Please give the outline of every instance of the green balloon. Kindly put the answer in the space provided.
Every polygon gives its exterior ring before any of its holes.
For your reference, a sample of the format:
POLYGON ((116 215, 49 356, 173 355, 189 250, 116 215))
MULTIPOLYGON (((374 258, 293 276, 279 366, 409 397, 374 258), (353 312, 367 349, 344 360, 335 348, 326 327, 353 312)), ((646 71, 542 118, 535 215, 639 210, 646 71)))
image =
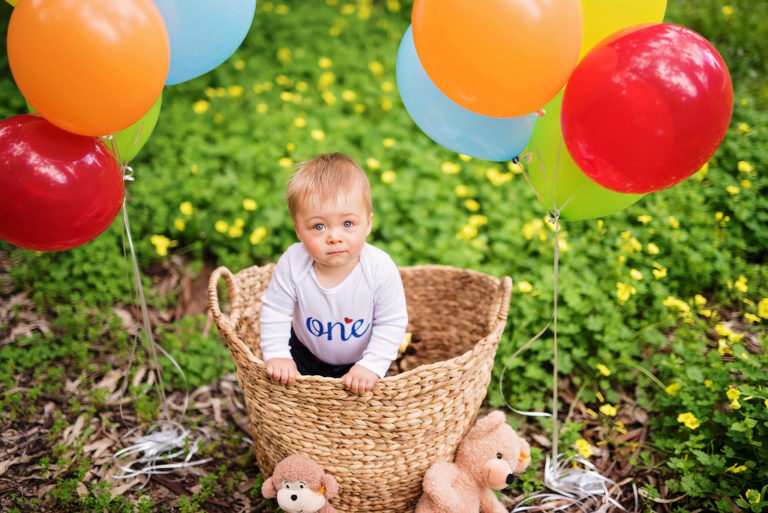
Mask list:
POLYGON ((145 115, 133 124, 119 132, 113 134, 111 141, 107 140, 105 142, 118 160, 118 162, 126 163, 133 159, 148 140, 157 122, 161 108, 162 98, 162 93, 156 101, 145 115))
POLYGON ((619 211, 638 201, 645 195, 621 193, 607 189, 590 180, 578 167, 569 154, 562 136, 560 117, 563 94, 562 91, 544 107, 546 114, 536 121, 528 151, 532 154, 532 160, 527 165, 527 172, 532 185, 539 194, 543 205, 548 209, 554 207, 552 199, 553 194, 560 211, 560 218, 564 220, 583 220, 606 216, 619 211))

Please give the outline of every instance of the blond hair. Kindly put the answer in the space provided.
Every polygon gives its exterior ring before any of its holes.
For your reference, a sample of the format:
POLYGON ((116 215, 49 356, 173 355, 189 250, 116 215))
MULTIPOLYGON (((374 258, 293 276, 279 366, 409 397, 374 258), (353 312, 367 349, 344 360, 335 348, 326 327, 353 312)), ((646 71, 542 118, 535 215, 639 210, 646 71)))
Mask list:
POLYGON ((290 179, 286 191, 286 199, 291 216, 294 220, 297 213, 301 207, 307 204, 318 204, 324 200, 335 200, 348 194, 359 194, 367 206, 369 214, 372 210, 370 184, 364 171, 347 154, 337 153, 326 153, 317 156, 310 160, 298 164, 297 169, 290 179))

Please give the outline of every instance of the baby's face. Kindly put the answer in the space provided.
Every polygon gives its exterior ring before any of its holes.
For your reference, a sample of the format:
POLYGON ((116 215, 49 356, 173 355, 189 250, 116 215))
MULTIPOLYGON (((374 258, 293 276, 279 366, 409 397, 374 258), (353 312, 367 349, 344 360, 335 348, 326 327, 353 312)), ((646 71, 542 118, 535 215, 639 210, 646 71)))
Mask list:
POLYGON ((370 234, 372 226, 372 214, 364 200, 358 195, 348 194, 339 196, 334 200, 309 201, 295 214, 294 224, 297 235, 319 267, 342 268, 350 271, 357 263, 366 238, 370 234))

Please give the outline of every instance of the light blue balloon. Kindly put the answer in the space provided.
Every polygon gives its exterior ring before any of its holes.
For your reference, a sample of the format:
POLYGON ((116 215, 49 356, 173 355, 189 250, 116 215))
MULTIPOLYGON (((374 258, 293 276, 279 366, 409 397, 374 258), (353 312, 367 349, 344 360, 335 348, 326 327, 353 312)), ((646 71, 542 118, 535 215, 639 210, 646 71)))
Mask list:
POLYGON ((406 109, 415 123, 427 136, 450 150, 477 158, 495 161, 507 161, 520 154, 525 148, 531 137, 536 118, 534 114, 516 117, 504 118, 486 116, 471 111, 455 103, 437 88, 426 73, 417 55, 410 25, 402 39, 399 47, 396 65, 397 81, 399 92, 406 109))
POLYGON ((166 85, 178 84, 201 75, 215 68, 231 56, 242 42, 247 34, 255 13, 256 0, 154 0, 165 22, 170 42, 170 65, 166 85))

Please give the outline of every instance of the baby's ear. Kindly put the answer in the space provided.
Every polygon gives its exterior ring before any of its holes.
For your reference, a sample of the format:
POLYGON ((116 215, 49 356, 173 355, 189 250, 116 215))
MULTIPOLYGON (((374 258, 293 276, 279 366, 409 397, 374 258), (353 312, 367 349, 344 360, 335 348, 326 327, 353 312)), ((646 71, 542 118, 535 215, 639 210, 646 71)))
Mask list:
POLYGON ((325 488, 325 495, 327 499, 333 498, 338 495, 339 490, 339 486, 335 478, 331 475, 326 473, 322 476, 321 481, 322 484, 325 488))
POLYGON ((262 495, 266 498, 275 498, 277 494, 277 490, 274 484, 275 482, 272 476, 263 483, 262 488, 262 495))

